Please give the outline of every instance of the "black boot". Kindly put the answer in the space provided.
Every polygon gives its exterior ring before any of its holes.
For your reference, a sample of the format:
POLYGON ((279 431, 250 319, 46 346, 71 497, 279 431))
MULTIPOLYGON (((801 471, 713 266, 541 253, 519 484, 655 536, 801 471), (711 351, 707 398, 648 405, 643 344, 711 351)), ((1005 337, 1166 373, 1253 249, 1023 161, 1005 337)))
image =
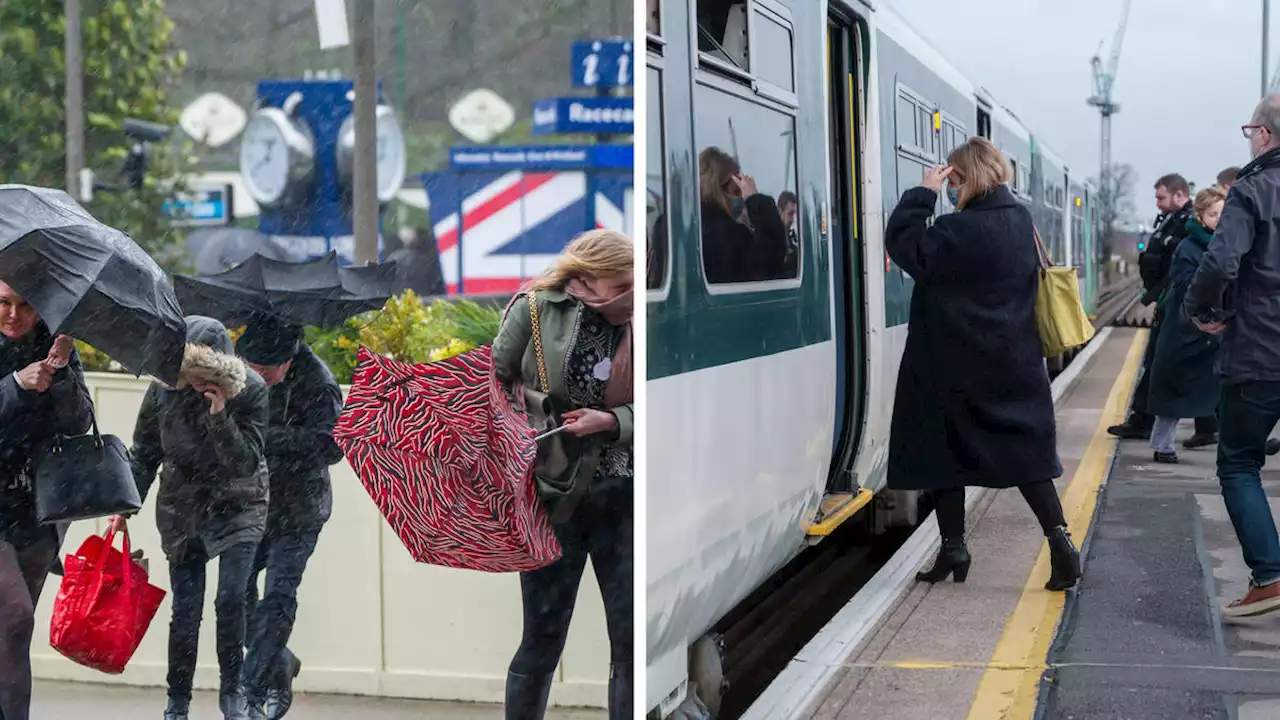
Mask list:
POLYGON ((164 720, 188 720, 189 716, 190 697, 181 697, 169 696, 167 708, 163 716, 164 720))
POLYGON ((1216 444, 1218 441, 1218 437, 1217 433, 1202 433, 1198 432, 1183 442, 1184 448, 1193 449, 1216 444))
POLYGON ((286 650, 288 657, 289 665, 287 679, 283 687, 269 689, 266 694, 265 713, 267 720, 281 720, 290 709, 293 699, 292 681, 300 674, 301 663, 298 658, 286 650))
POLYGON ((220 709, 225 720, 266 720, 260 708, 251 708, 242 690, 238 689, 236 691, 221 693, 219 701, 220 709))
POLYGON ((936 583, 946 579, 948 575, 954 574, 954 580, 958 583, 965 583, 971 562, 971 557, 965 545, 963 537, 959 538, 944 538, 939 552, 932 568, 924 572, 917 573, 916 578, 918 582, 936 583))
POLYGON ((1280 452, 1280 439, 1276 438, 1270 438, 1266 441, 1265 448, 1265 453, 1269 456, 1273 456, 1280 452))
POLYGON ((608 693, 608 714, 609 720, 630 720, 634 717, 633 708, 634 701, 633 688, 633 663, 611 663, 610 679, 608 693))
POLYGON ((509 671, 506 683, 505 706, 505 720, 542 720, 545 714, 554 673, 538 676, 528 676, 509 671))
POLYGON ((1070 534, 1064 525, 1054 528, 1046 535, 1049 545, 1051 556, 1051 576, 1045 586, 1045 590, 1056 591, 1065 590, 1073 586, 1078 582, 1082 575, 1081 557, 1073 543, 1070 534))

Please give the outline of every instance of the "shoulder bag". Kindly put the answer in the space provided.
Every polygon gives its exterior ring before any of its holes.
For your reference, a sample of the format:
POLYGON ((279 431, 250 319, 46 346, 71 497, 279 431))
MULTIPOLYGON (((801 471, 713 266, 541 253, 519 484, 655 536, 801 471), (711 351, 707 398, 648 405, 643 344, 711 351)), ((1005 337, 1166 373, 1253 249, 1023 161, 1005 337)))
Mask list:
POLYGON ((1057 267, 1053 265, 1037 229, 1033 226, 1035 244, 1040 266, 1038 286, 1035 303, 1035 317, 1044 357, 1048 358, 1058 356, 1067 350, 1084 345, 1094 336, 1095 331, 1083 309, 1079 291, 1077 273, 1075 267, 1057 267))
POLYGON ((78 436, 57 436, 38 454, 33 463, 33 485, 37 521, 43 524, 64 523, 119 514, 130 514, 141 510, 142 504, 132 472, 127 449, 117 436, 99 434, 96 415, 92 415, 92 433, 78 436))
POLYGON ((533 342, 539 374, 539 389, 524 388, 524 397, 529 423, 539 436, 533 474, 538 486, 539 494, 547 508, 552 523, 562 523, 570 517, 595 474, 601 450, 593 441, 567 434, 560 423, 562 413, 569 409, 562 400, 549 394, 549 382, 543 348, 536 294, 531 291, 526 294, 530 310, 533 342))

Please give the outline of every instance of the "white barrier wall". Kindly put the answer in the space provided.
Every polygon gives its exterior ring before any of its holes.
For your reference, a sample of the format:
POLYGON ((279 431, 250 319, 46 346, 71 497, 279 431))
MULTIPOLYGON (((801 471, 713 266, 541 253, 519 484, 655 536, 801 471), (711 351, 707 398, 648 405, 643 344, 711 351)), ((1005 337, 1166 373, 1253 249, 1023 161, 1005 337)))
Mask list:
MULTIPOLYGON (((294 689, 313 692, 502 703, 506 668, 520 640, 522 623, 518 576, 462 571, 415 563, 387 525, 346 461, 332 468, 335 507, 307 569, 300 592, 298 616, 290 646, 304 664, 294 689)), ((584 575, 573 623, 552 695, 554 705, 606 707, 609 653, 602 602, 591 568, 584 575)), ((37 630, 32 652, 36 678, 162 687, 165 681, 170 604, 167 598, 129 667, 121 676, 110 676, 76 665, 55 652, 47 643, 51 610, 60 577, 50 576, 37 611, 37 630)), ((102 433, 115 434, 131 445, 133 426, 147 383, 128 376, 91 373, 88 378, 102 433)), ((130 524, 134 548, 145 548, 153 584, 169 590, 168 574, 154 521, 155 485, 142 511, 130 524)), ((197 688, 217 689, 213 599, 217 575, 216 562, 209 565, 204 619, 201 629, 197 688)), ((75 551, 86 536, 105 530, 104 521, 74 523, 63 546, 63 554, 75 551)))

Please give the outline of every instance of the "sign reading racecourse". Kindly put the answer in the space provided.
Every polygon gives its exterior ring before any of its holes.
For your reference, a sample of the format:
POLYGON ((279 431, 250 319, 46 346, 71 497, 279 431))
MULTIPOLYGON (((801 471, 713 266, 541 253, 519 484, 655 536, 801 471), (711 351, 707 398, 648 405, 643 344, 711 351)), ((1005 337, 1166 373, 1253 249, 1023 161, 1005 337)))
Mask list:
POLYGON ((560 97, 535 101, 533 109, 532 131, 534 135, 565 134, 602 134, 621 135, 632 134, 634 125, 634 106, 632 97, 560 97))

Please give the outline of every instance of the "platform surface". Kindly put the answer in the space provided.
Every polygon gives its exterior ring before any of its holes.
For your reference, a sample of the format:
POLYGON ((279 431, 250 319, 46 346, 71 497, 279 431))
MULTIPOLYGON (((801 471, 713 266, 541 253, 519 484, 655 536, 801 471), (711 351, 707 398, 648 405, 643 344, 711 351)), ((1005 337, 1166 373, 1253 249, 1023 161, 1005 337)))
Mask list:
MULTIPOLYGON (((1058 404, 1059 449, 1065 472, 1058 485, 1077 544, 1087 537, 1084 580, 1070 593, 1046 593, 1047 553, 1040 530, 1016 489, 988 494, 967 520, 973 565, 966 584, 915 585, 862 645, 851 653, 804 717, 819 720, 890 717, 903 720, 1172 720, 1180 718, 1248 720, 1280 718, 1280 614, 1224 623, 1218 608, 1244 593, 1249 578, 1215 480, 1215 447, 1179 451, 1179 465, 1155 464, 1145 441, 1115 441, 1104 430, 1122 418, 1132 393, 1146 330, 1116 329, 1084 368, 1079 379, 1058 404)), ((1280 461, 1262 472, 1274 515, 1280 518, 1280 461)), ((1179 428, 1179 443, 1194 431, 1189 421, 1179 428)))
MULTIPOLYGON (((166 702, 164 690, 88 684, 36 681, 31 716, 32 720, 131 720, 162 717, 166 702)), ((504 716, 503 708, 496 705, 381 699, 319 695, 298 695, 288 717, 301 720, 403 720, 426 718, 437 720, 501 720, 504 716)), ((197 691, 192 706, 191 720, 215 720, 222 717, 218 709, 216 694, 197 691)), ((546 720, 604 720, 606 712, 595 710, 569 710, 553 708, 546 714, 546 720)))

